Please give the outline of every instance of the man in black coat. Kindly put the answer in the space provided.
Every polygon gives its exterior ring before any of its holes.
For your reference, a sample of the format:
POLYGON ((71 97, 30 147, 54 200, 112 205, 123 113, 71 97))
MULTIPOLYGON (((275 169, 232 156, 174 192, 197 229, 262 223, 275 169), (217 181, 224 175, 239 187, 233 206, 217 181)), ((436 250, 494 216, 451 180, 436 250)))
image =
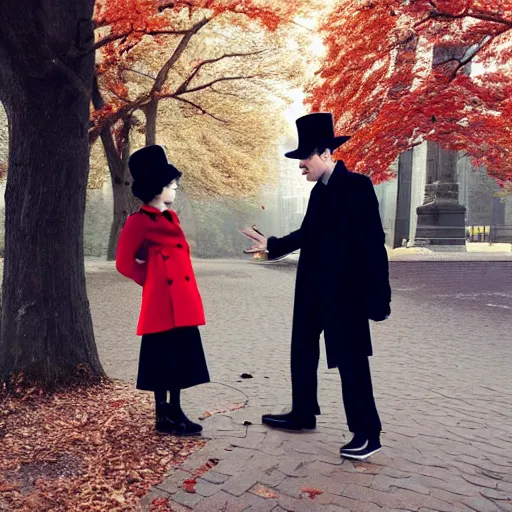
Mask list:
POLYGON ((271 427, 295 430, 316 429, 316 415, 321 414, 317 398, 317 376, 320 334, 324 332, 328 368, 338 367, 341 376, 343 400, 349 429, 353 434, 353 439, 339 451, 343 457, 361 461, 380 450, 381 424, 374 400, 369 363, 372 349, 369 320, 384 321, 390 314, 391 291, 389 283, 388 261, 378 203, 371 180, 366 176, 350 172, 342 161, 334 162, 331 155, 334 150, 347 141, 350 137, 335 137, 332 115, 328 113, 307 114, 296 121, 300 146, 297 150, 287 153, 286 157, 300 160, 299 166, 309 182, 317 182, 311 193, 306 214, 300 229, 280 238, 273 237, 267 238, 253 228, 243 229, 243 233, 253 240, 253 246, 247 253, 266 252, 269 259, 276 259, 300 249, 296 283, 291 349, 292 409, 288 414, 264 414, 262 422, 271 427))

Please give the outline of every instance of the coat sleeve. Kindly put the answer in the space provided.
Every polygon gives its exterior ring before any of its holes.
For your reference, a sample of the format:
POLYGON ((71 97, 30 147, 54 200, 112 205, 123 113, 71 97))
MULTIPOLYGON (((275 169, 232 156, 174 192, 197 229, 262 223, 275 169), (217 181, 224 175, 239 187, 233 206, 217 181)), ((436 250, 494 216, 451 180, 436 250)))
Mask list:
POLYGON ((302 245, 302 230, 300 229, 280 238, 274 237, 268 238, 267 245, 268 255, 269 259, 276 259, 300 249, 302 245))
POLYGON ((389 280, 389 266, 387 252, 385 246, 385 235, 380 217, 378 200, 371 180, 365 176, 361 183, 361 200, 357 202, 360 206, 359 213, 359 229, 356 230, 361 256, 365 266, 366 274, 365 282, 366 286, 365 294, 367 299, 368 309, 368 317, 375 321, 381 321, 390 315, 391 291, 389 280))
POLYGON ((119 237, 116 256, 116 267, 119 272, 126 277, 132 280, 143 287, 146 275, 146 264, 138 264, 135 260, 137 254, 144 244, 145 235, 142 223, 140 218, 135 214, 128 217, 119 237))

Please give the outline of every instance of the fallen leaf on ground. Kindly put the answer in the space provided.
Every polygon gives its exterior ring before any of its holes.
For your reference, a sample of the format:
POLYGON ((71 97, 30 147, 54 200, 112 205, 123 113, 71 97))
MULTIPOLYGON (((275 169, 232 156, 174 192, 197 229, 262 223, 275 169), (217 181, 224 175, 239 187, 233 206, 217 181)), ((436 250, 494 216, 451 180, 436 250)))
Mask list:
POLYGON ((230 412, 244 408, 246 404, 244 403, 236 403, 229 406, 227 408, 212 410, 214 411, 205 411, 202 416, 199 417, 199 420, 203 420, 214 415, 219 414, 223 414, 229 412, 230 412))
MULTIPOLYGON (((0 451, 0 504, 5 504, 9 511, 92 512, 114 511, 133 512, 140 510, 140 500, 152 487, 161 482, 169 470, 205 444, 203 440, 158 435, 154 430, 154 406, 152 396, 137 391, 130 383, 116 382, 47 395, 35 389, 18 396, 0 391, 0 427, 2 447, 0 451)), ((162 502, 153 512, 166 512, 172 509, 162 502)))
POLYGON ((161 498, 156 498, 151 504, 149 510, 149 512, 173 512, 173 509, 169 503, 167 498, 163 497, 161 498))
POLYGON ((197 470, 193 472, 193 476, 194 478, 198 478, 208 471, 214 467, 219 463, 219 459, 211 458, 204 465, 200 466, 197 470))
POLYGON ((371 464, 363 462, 355 462, 354 465, 355 469, 357 472, 373 474, 378 474, 380 471, 380 467, 374 464, 371 464))
POLYGON ((194 477, 193 479, 188 479, 183 482, 182 487, 183 490, 188 493, 195 493, 195 487, 197 483, 197 481, 194 477))
POLYGON ((306 497, 310 499, 314 499, 318 496, 322 494, 323 494, 324 491, 318 489, 312 488, 301 488, 302 492, 306 495, 306 497))
POLYGON ((257 495, 264 498, 269 499, 275 498, 279 496, 278 495, 277 493, 271 489, 260 484, 259 484, 254 487, 253 486, 252 492, 257 495))

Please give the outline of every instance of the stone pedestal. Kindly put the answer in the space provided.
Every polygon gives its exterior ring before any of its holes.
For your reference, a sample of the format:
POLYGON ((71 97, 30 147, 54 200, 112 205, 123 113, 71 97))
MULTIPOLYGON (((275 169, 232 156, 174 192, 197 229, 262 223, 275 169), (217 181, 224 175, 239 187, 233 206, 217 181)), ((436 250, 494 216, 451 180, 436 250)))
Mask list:
POLYGON ((458 183, 437 181, 425 186, 425 203, 417 208, 417 225, 414 245, 434 249, 466 250, 465 227, 465 219, 466 207, 458 203, 458 183))
POLYGON ((459 203, 459 186, 457 182, 457 152, 442 149, 437 143, 427 142, 427 167, 425 191, 423 204, 416 209, 417 221, 414 245, 432 249, 453 250, 466 250, 465 221, 466 208, 459 203))

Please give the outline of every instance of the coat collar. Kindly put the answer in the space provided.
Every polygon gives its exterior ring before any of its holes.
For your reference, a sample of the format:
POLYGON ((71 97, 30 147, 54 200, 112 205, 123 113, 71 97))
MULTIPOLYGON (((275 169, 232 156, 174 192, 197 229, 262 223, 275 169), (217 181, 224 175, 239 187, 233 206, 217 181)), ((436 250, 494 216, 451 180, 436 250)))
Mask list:
POLYGON ((349 173, 349 171, 342 160, 338 160, 336 164, 335 168, 331 177, 335 176, 338 178, 345 176, 349 173))
POLYGON ((322 185, 328 187, 333 183, 337 183, 341 181, 348 175, 349 171, 342 160, 338 160, 336 164, 334 169, 326 185, 319 179, 318 186, 322 185))
POLYGON ((142 210, 149 213, 162 214, 163 212, 157 208, 152 206, 148 204, 143 204, 141 208, 141 210, 142 210))
POLYGON ((161 211, 154 207, 147 204, 143 204, 139 211, 149 216, 152 220, 156 221, 159 216, 163 216, 172 223, 174 223, 173 214, 171 210, 167 210, 161 211))

